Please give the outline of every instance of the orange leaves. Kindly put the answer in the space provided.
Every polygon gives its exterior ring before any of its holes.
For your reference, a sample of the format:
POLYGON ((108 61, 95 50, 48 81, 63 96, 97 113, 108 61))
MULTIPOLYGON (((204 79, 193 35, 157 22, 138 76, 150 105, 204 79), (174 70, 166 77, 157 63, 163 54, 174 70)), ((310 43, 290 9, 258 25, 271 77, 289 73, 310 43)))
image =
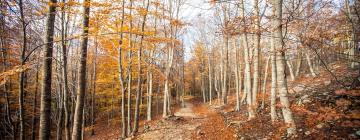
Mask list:
POLYGON ((175 44, 180 44, 180 41, 176 39, 167 38, 161 37, 149 37, 144 39, 146 40, 144 41, 147 41, 151 43, 170 43, 175 42, 175 44))
POLYGON ((210 0, 210 4, 215 5, 217 1, 218 0, 210 0))
POLYGON ((170 24, 174 26, 184 26, 185 25, 181 20, 173 19, 171 21, 170 19, 170 24))
POLYGON ((337 95, 343 95, 356 96, 354 97, 360 96, 360 90, 352 90, 338 89, 340 90, 336 90, 335 93, 337 95))
POLYGON ((7 72, 0 73, 0 85, 1 85, 5 84, 9 76, 11 76, 27 70, 29 69, 31 65, 29 64, 21 66, 16 66, 10 70, 6 71, 7 72))
POLYGON ((138 14, 142 16, 144 16, 148 14, 148 12, 145 8, 141 7, 137 9, 138 14))

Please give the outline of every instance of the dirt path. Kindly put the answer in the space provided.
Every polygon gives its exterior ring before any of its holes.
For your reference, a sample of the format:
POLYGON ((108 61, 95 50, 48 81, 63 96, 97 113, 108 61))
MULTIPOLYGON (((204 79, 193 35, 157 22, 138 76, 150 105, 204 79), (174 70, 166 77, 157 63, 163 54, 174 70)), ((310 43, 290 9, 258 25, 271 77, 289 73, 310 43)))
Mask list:
POLYGON ((194 118, 198 116, 197 114, 194 114, 193 109, 194 105, 188 101, 186 101, 185 103, 184 101, 184 106, 183 108, 179 108, 181 109, 174 114, 176 116, 182 117, 193 118, 194 118))
POLYGON ((146 125, 144 132, 136 137, 136 139, 157 140, 159 139, 164 140, 178 140, 201 139, 235 139, 233 131, 229 128, 225 126, 222 117, 214 110, 205 105, 198 102, 192 101, 186 101, 185 106, 174 113, 174 116, 158 121, 153 124, 146 125))
POLYGON ((185 107, 180 109, 172 116, 168 118, 161 120, 160 120, 154 124, 146 126, 144 126, 149 128, 145 129, 143 134, 137 136, 137 139, 142 139, 146 140, 151 139, 174 140, 180 140, 191 139, 192 135, 192 131, 193 133, 201 124, 198 122, 194 121, 195 119, 199 117, 199 115, 194 113, 193 110, 194 105, 186 100, 185 105, 185 107))

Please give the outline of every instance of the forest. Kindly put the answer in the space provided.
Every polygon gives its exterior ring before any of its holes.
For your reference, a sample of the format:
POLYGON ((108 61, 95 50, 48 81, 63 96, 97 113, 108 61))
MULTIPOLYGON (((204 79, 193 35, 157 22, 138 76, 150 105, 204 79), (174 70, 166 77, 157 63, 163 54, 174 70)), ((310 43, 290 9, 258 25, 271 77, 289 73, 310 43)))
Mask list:
POLYGON ((202 140, 290 139, 360 139, 360 1, 356 0, 0 0, 0 139, 8 140, 88 140, 125 139, 156 140, 179 140, 198 139, 202 140))

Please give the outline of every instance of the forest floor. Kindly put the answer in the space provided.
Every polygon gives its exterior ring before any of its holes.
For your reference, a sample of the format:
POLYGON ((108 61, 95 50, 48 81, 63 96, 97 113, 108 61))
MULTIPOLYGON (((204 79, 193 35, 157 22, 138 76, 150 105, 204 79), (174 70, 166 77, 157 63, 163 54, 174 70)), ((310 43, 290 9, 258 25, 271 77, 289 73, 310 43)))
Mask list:
MULTIPOLYGON (((356 77, 356 71, 348 69, 346 65, 337 63, 328 66, 333 74, 338 75, 337 82, 329 72, 323 70, 318 73, 317 77, 313 77, 306 75, 299 77, 293 82, 289 82, 289 99, 292 104, 291 106, 297 128, 297 135, 291 139, 360 139, 360 89, 347 89, 340 85, 350 85, 352 81, 352 77, 356 77)), ((228 140, 237 139, 286 139, 286 128, 282 120, 280 107, 281 105, 277 104, 278 108, 277 113, 280 121, 272 123, 270 120, 270 110, 268 104, 268 95, 265 95, 265 108, 258 107, 257 117, 251 120, 247 120, 247 114, 246 105, 242 105, 239 112, 234 111, 235 101, 234 94, 231 94, 227 105, 218 105, 217 100, 214 100, 212 105, 202 103, 201 99, 197 98, 192 98, 185 100, 185 106, 176 108, 174 115, 164 119, 158 117, 149 122, 142 121, 138 135, 128 139, 157 139, 168 140, 172 139, 179 140, 196 139, 211 140, 224 139, 228 140)), ((118 139, 120 126, 117 123, 116 127, 96 126, 97 135, 90 137, 86 137, 86 139, 118 139)), ((257 99, 261 99, 260 95, 257 99)), ((270 89, 269 84, 267 88, 270 89)))

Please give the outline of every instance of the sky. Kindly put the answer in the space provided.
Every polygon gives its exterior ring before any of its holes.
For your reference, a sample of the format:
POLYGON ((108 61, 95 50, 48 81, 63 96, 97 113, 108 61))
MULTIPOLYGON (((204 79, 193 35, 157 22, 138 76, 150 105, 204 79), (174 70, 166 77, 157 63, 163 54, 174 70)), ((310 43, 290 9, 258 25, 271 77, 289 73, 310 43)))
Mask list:
POLYGON ((214 10, 213 5, 209 4, 209 0, 186 0, 186 1, 181 10, 181 12, 180 16, 182 20, 188 24, 185 28, 185 33, 180 37, 183 42, 185 46, 185 60, 190 60, 191 56, 192 47, 199 36, 197 29, 199 27, 194 26, 195 22, 199 21, 199 18, 205 18, 203 17, 212 18, 213 8, 214 10))

